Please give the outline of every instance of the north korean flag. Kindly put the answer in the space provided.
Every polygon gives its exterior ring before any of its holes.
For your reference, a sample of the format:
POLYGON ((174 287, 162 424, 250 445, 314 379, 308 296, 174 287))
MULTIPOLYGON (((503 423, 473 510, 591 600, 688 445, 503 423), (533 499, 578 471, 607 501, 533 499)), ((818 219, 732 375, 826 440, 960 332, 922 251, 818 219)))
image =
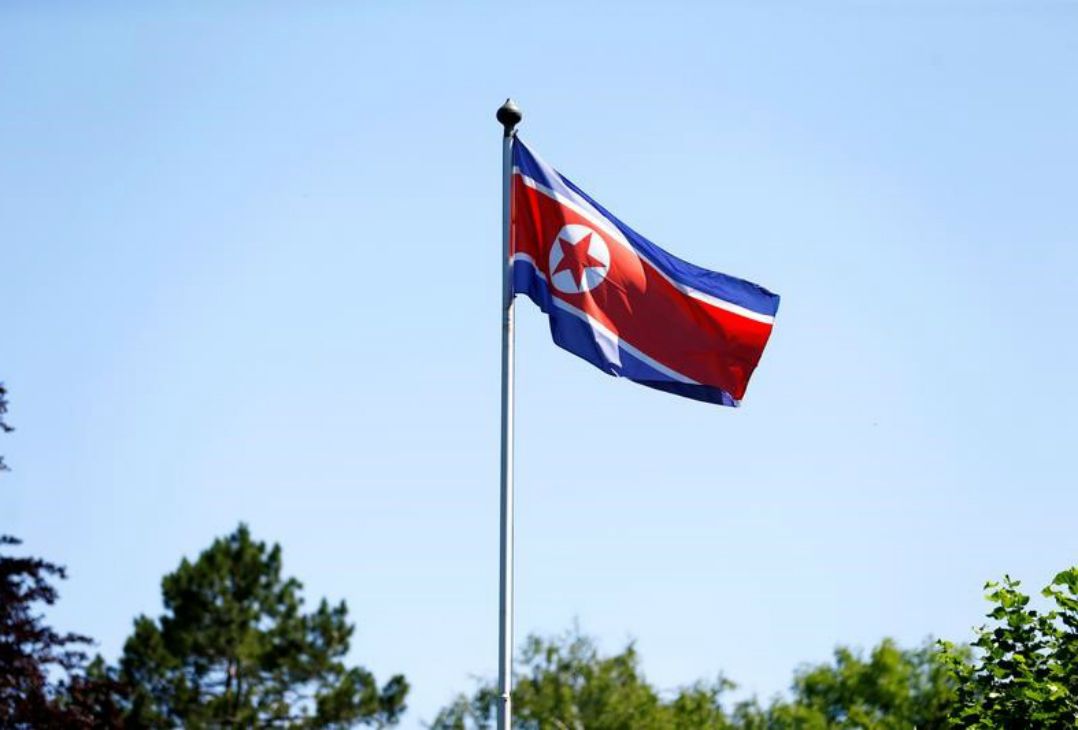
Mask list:
POLYGON ((554 342, 608 373, 689 398, 737 407, 771 333, 780 297, 753 283, 698 267, 671 255, 624 224, 516 139, 513 144, 511 259, 511 293, 527 294, 549 317, 554 342))

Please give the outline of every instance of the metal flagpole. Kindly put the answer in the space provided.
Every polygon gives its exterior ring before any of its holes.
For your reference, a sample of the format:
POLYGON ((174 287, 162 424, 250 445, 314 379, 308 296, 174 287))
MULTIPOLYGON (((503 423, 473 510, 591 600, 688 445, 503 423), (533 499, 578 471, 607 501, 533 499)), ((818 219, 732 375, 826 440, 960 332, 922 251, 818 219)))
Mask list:
POLYGON ((523 115, 510 98, 497 111, 496 118, 504 127, 502 171, 502 316, 501 404, 500 514, 500 554, 498 707, 497 730, 510 730, 512 722, 511 692, 512 687, 513 639, 513 447, 514 391, 514 305, 510 276, 512 154, 516 127, 523 115))

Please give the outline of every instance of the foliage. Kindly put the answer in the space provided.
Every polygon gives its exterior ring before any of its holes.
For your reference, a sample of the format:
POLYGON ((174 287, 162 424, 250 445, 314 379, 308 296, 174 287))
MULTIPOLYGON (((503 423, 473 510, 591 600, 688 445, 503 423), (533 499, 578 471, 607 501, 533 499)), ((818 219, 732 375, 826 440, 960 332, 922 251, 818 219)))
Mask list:
POLYGON ((862 728, 868 730, 931 730, 945 727, 956 696, 954 682, 931 642, 914 649, 902 649, 886 638, 870 652, 867 659, 845 646, 834 651, 834 663, 801 669, 795 676, 790 700, 776 700, 766 714, 766 728, 862 728))
MULTIPOLYGON (((88 675, 82 671, 87 657, 83 649, 91 643, 90 638, 74 633, 59 633, 44 623, 43 617, 34 610, 38 604, 53 605, 59 596, 50 579, 66 577, 64 568, 39 558, 19 557, 3 554, 0 558, 0 728, 46 728, 51 727, 82 728, 115 726, 119 721, 119 712, 110 698, 116 688, 108 682, 88 675)), ((0 546, 18 546, 21 541, 9 536, 0 536, 0 546)))
POLYGON ((314 611, 304 614, 300 582, 281 576, 281 547, 253 541, 247 527, 242 525, 231 535, 217 540, 192 563, 184 559, 176 571, 163 578, 162 590, 165 612, 156 622, 144 616, 135 619, 133 635, 126 642, 117 674, 134 689, 125 703, 129 727, 244 727, 265 726, 297 728, 352 727, 362 723, 381 727, 395 723, 403 709, 408 686, 403 676, 395 676, 380 690, 371 672, 343 664, 355 626, 348 623, 345 602, 331 606, 323 599, 314 611))
MULTIPOLYGON (((721 677, 716 682, 700 682, 665 694, 648 683, 640 673, 638 655, 632 644, 614 656, 601 656, 592 641, 575 632, 547 641, 530 636, 525 643, 514 689, 514 727, 523 730, 601 730, 621 728, 648 730, 803 730, 857 728, 868 730, 903 730, 943 728, 955 696, 954 685, 932 643, 912 650, 903 650, 887 639, 872 650, 867 659, 847 648, 836 649, 834 663, 805 667, 796 674, 790 698, 778 698, 764 708, 755 699, 723 706, 724 695, 735 686, 721 677)), ((459 697, 438 715, 431 727, 435 730, 485 730, 493 727, 498 699, 495 688, 487 683, 471 697, 459 697)))
MULTIPOLYGON (((83 649, 92 643, 88 637, 73 633, 61 634, 46 624, 42 615, 36 612, 38 605, 52 606, 59 596, 51 580, 67 578, 63 567, 39 558, 12 556, 5 551, 0 557, 0 727, 13 729, 60 727, 70 728, 115 727, 119 722, 119 712, 112 699, 120 688, 107 679, 83 671, 87 657, 83 649)), ((4 419, 8 406, 6 388, 0 382, 0 433, 10 433, 13 429, 4 419)), ((20 545, 21 541, 11 536, 0 535, 0 549, 20 545)), ((8 468, 0 455, 0 472, 8 468)))
POLYGON ((1030 597, 1020 591, 1020 582, 1005 575, 1002 583, 990 582, 985 585, 988 600, 996 606, 987 614, 995 626, 985 625, 976 630, 976 661, 970 661, 958 654, 950 643, 941 642, 948 665, 959 683, 958 706, 951 725, 968 728, 1009 728, 1013 727, 1070 728, 1078 726, 1078 567, 1059 573, 1042 594, 1056 605, 1046 613, 1029 607, 1030 597))
MULTIPOLYGON (((513 695, 514 727, 529 730, 550 729, 565 730, 613 730, 627 728, 651 728, 666 730, 706 730, 730 727, 719 704, 720 694, 731 685, 721 679, 713 684, 701 684, 679 690, 672 700, 663 700, 657 690, 646 682, 639 669, 639 657, 631 644, 620 654, 602 657, 591 640, 575 631, 547 641, 533 635, 525 641, 513 695)), ((495 725, 498 697, 495 686, 481 686, 472 698, 460 697, 438 715, 431 727, 435 730, 484 730, 495 725)))

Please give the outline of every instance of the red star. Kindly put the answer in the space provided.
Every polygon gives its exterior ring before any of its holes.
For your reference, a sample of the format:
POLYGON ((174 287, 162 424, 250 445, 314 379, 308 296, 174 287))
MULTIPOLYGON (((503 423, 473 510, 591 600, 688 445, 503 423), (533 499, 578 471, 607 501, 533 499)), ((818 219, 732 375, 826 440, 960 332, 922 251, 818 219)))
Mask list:
POLYGON ((583 289, 584 275, 587 269, 594 268, 606 268, 606 264, 590 255, 589 250, 592 233, 590 232, 574 244, 559 237, 557 242, 561 247, 563 256, 552 273, 552 277, 562 271, 569 271, 578 287, 583 289))

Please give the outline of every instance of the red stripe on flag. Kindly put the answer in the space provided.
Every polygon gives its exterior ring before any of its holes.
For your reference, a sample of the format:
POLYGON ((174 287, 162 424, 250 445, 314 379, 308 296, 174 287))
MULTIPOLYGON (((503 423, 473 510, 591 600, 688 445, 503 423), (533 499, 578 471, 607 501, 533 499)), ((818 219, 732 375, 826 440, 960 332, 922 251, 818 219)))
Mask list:
POLYGON ((700 383, 721 388, 737 399, 741 399, 771 333, 772 326, 714 306, 684 293, 633 251, 614 240, 590 220, 544 193, 525 185, 519 174, 513 177, 513 252, 529 255, 550 283, 549 259, 551 249, 563 226, 573 223, 588 226, 604 239, 610 252, 610 266, 604 281, 591 290, 580 293, 566 293, 550 285, 551 295, 590 315, 632 346, 664 365, 700 383))

